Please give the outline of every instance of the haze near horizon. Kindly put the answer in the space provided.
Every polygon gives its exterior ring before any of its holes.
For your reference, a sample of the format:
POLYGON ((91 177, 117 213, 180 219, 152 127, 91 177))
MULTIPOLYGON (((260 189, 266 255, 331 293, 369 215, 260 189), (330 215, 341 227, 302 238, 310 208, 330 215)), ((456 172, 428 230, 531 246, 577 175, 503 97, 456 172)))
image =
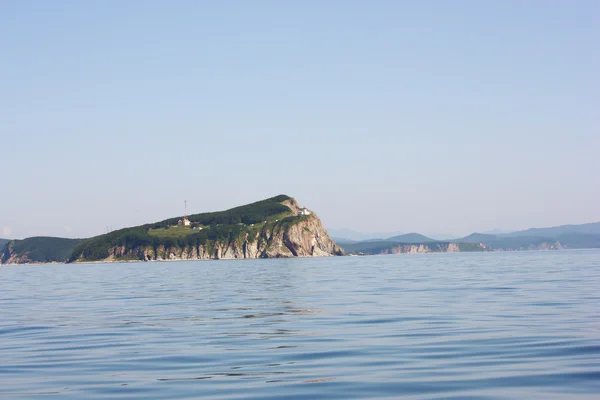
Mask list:
POLYGON ((0 237, 19 238, 36 235, 86 237, 103 233, 108 225, 115 229, 182 215, 184 199, 192 213, 220 210, 285 193, 317 212, 327 227, 367 232, 436 232, 459 235, 496 229, 513 230, 600 221, 600 188, 598 181, 600 137, 598 121, 600 56, 598 50, 600 3, 592 1, 420 2, 251 2, 132 2, 10 1, 0 3, 0 141, 3 181, 0 190, 0 237))

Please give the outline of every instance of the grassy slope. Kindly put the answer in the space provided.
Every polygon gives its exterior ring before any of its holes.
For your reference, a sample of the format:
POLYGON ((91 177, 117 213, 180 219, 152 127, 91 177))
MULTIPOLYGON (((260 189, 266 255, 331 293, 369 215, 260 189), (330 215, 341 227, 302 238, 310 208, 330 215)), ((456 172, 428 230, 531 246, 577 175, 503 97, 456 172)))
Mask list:
POLYGON ((172 227, 149 230, 148 235, 159 238, 168 238, 166 237, 176 238, 185 236, 196 233, 198 232, 189 227, 185 226, 172 226, 172 227))

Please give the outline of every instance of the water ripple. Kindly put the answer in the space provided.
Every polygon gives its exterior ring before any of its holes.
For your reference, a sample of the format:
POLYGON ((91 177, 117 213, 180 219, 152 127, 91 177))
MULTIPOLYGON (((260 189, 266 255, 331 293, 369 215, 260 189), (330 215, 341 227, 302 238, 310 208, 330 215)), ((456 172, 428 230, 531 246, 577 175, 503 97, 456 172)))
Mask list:
POLYGON ((388 399, 393 398, 426 399, 593 399, 600 394, 600 270, 600 251, 568 251, 479 254, 444 254, 343 258, 130 264, 58 265, 0 268, 0 398, 123 399, 288 399, 388 399))

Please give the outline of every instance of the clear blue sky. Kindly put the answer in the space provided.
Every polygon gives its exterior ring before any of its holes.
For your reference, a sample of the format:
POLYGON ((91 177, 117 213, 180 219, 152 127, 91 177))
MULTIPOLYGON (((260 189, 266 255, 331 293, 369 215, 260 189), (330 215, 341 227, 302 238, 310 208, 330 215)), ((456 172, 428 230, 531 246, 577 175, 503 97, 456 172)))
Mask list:
POLYGON ((512 229, 600 221, 600 47, 600 1, 81 1, 9 0, 0 2, 0 164, 1 170, 0 236, 19 237, 34 235, 87 236, 102 233, 109 224, 114 229, 182 214, 183 200, 188 199, 190 212, 213 211, 284 193, 316 211, 328 227, 370 231, 466 233, 496 228, 512 229))

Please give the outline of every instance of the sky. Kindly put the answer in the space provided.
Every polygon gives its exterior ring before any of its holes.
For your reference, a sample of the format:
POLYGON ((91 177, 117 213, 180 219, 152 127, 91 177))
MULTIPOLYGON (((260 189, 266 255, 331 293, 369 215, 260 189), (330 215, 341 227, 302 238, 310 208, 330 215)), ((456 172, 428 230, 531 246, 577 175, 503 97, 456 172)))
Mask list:
POLYGON ((371 232, 410 232, 459 234, 496 229, 520 229, 600 221, 600 48, 600 1, 335 1, 149 1, 5 0, 0 3, 0 237, 19 238, 36 235, 86 237, 106 231, 182 215, 185 199, 190 213, 220 210, 281 194, 291 195, 318 214, 328 228, 371 232))

